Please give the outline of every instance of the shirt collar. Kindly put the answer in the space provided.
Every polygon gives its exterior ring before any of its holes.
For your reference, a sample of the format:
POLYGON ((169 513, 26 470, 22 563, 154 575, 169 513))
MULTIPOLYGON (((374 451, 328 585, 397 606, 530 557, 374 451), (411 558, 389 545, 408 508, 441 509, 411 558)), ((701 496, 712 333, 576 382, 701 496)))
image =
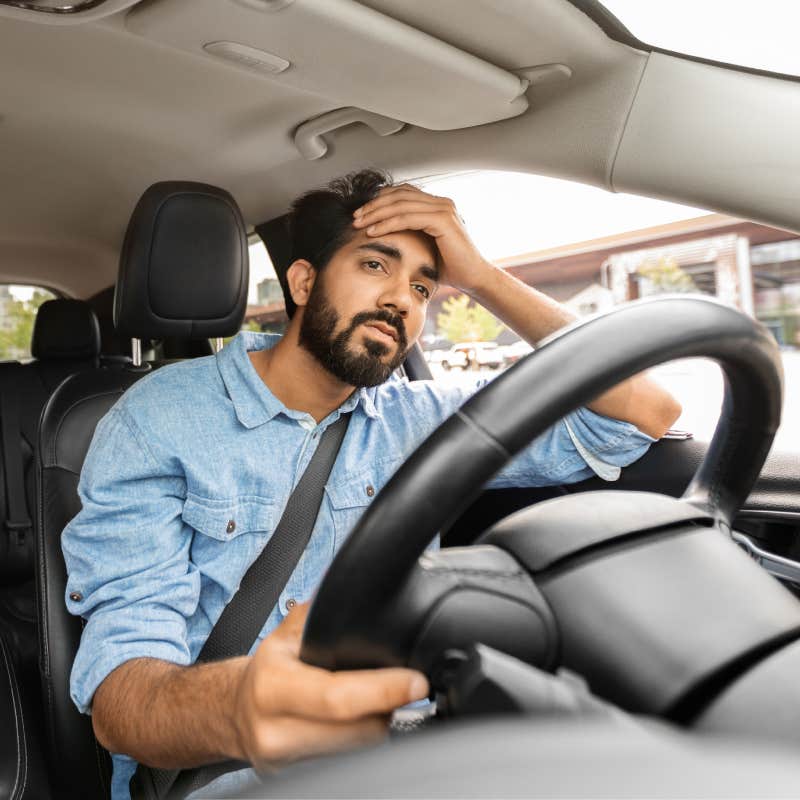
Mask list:
MULTIPOLYGON (((280 339, 280 335, 242 331, 230 343, 217 353, 216 358, 219 371, 240 423, 250 429, 266 423, 281 412, 291 417, 300 417, 299 413, 288 408, 275 397, 257 373, 247 353, 253 351, 272 348, 280 339)), ((360 407, 367 416, 374 419, 380 416, 375 404, 376 387, 357 389, 338 409, 339 413, 346 413, 360 407)))

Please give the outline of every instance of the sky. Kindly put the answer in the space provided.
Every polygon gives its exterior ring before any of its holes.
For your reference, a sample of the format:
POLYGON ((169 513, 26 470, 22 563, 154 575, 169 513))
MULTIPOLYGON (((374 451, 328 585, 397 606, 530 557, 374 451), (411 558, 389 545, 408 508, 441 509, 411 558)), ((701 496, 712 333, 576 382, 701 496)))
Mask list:
POLYGON ((800 48, 796 45, 800 23, 800 2, 795 0, 673 0, 600 0, 641 41, 671 50, 724 62, 800 76, 800 48))

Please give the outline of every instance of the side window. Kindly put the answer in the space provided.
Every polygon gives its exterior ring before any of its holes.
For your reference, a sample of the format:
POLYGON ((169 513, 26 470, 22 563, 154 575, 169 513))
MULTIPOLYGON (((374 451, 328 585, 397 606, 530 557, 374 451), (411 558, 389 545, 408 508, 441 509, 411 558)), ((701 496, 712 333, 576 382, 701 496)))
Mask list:
POLYGON ((42 303, 56 297, 51 291, 35 286, 0 284, 0 361, 15 360, 23 361, 31 358, 30 347, 37 310, 42 303))
MULTIPOLYGON (((484 256, 528 284, 562 302, 579 317, 603 311, 632 300, 667 293, 691 293, 714 297, 758 319, 771 331, 782 351, 786 385, 785 408, 796 407, 800 400, 800 236, 738 218, 646 198, 611 193, 566 181, 516 173, 470 172, 427 179, 421 184, 428 192, 453 198, 475 243, 484 256)), ((473 382, 476 376, 493 377, 531 351, 529 346, 501 322, 449 287, 442 286, 431 303, 421 344, 436 380, 450 383, 473 382)), ((685 412, 675 425, 705 439, 712 435, 720 410, 724 383, 718 365, 705 359, 693 359, 660 365, 652 373, 682 404, 685 412)), ((786 413, 777 440, 787 442, 800 440, 800 417, 786 413)))
POLYGON ((281 334, 284 332, 288 320, 286 316, 284 298, 275 270, 263 241, 256 235, 250 238, 249 254, 250 258, 250 287, 248 297, 248 305, 243 330, 250 330, 281 334))
MULTIPOLYGON (((275 270, 263 241, 258 235, 254 234, 249 237, 249 257, 250 273, 247 306, 241 330, 282 334, 288 322, 286 315, 283 294, 275 270)), ((233 337, 228 337, 223 341, 226 345, 233 337)))

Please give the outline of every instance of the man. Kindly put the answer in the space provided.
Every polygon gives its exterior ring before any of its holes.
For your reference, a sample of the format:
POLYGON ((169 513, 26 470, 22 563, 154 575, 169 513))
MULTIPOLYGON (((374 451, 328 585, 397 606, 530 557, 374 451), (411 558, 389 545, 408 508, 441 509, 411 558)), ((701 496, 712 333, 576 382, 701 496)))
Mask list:
MULTIPOLYGON (((452 203, 406 185, 392 186, 383 174, 367 169, 298 199, 291 213, 293 260, 287 272, 287 310, 292 318, 283 338, 243 333, 216 356, 161 369, 134 385, 99 424, 78 487, 84 508, 63 533, 69 611, 88 620, 72 673, 72 695, 80 710, 92 713, 96 736, 114 755, 114 799, 125 797, 136 760, 160 768, 188 767, 225 759, 243 759, 264 770, 294 759, 374 741, 385 733, 387 716, 393 709, 428 695, 425 676, 403 669, 331 673, 300 663, 298 654, 307 601, 336 552, 373 497, 409 453, 468 397, 467 392, 389 378, 423 329, 428 303, 441 281, 466 292, 533 344, 573 319, 562 306, 484 261, 470 240, 452 203), (323 431, 347 411, 353 412, 311 540, 249 656, 189 667, 247 569, 267 542, 323 431)), ((610 480, 666 431, 681 411, 672 397, 642 375, 612 389, 537 439, 496 478, 493 485, 546 485, 579 480, 595 472, 610 480)))

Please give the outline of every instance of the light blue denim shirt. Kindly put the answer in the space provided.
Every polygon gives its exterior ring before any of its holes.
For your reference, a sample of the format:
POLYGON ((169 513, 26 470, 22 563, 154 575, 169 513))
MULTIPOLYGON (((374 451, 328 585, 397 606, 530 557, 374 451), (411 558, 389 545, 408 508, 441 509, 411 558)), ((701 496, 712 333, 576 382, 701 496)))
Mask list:
MULTIPOLYGON (((278 339, 265 334, 241 333, 217 355, 163 367, 134 384, 98 424, 79 481, 82 509, 63 532, 62 543, 69 576, 66 594, 67 610, 87 620, 71 676, 71 694, 79 710, 89 714, 95 689, 113 669, 132 658, 149 657, 185 665, 193 663, 209 633, 247 569, 270 538, 292 490, 312 456, 322 432, 346 410, 354 413, 329 480, 311 539, 254 646, 282 621, 291 600, 308 600, 334 556, 371 501, 409 454, 473 392, 394 378, 377 387, 361 389, 318 425, 309 414, 288 409, 269 391, 252 366, 246 351, 271 347, 278 339)), ((589 477, 593 471, 610 480, 644 453, 653 440, 632 425, 578 409, 531 444, 490 482, 492 487, 542 486, 573 482, 589 477)), ((113 799, 126 798, 135 762, 126 756, 114 755, 113 799)))

